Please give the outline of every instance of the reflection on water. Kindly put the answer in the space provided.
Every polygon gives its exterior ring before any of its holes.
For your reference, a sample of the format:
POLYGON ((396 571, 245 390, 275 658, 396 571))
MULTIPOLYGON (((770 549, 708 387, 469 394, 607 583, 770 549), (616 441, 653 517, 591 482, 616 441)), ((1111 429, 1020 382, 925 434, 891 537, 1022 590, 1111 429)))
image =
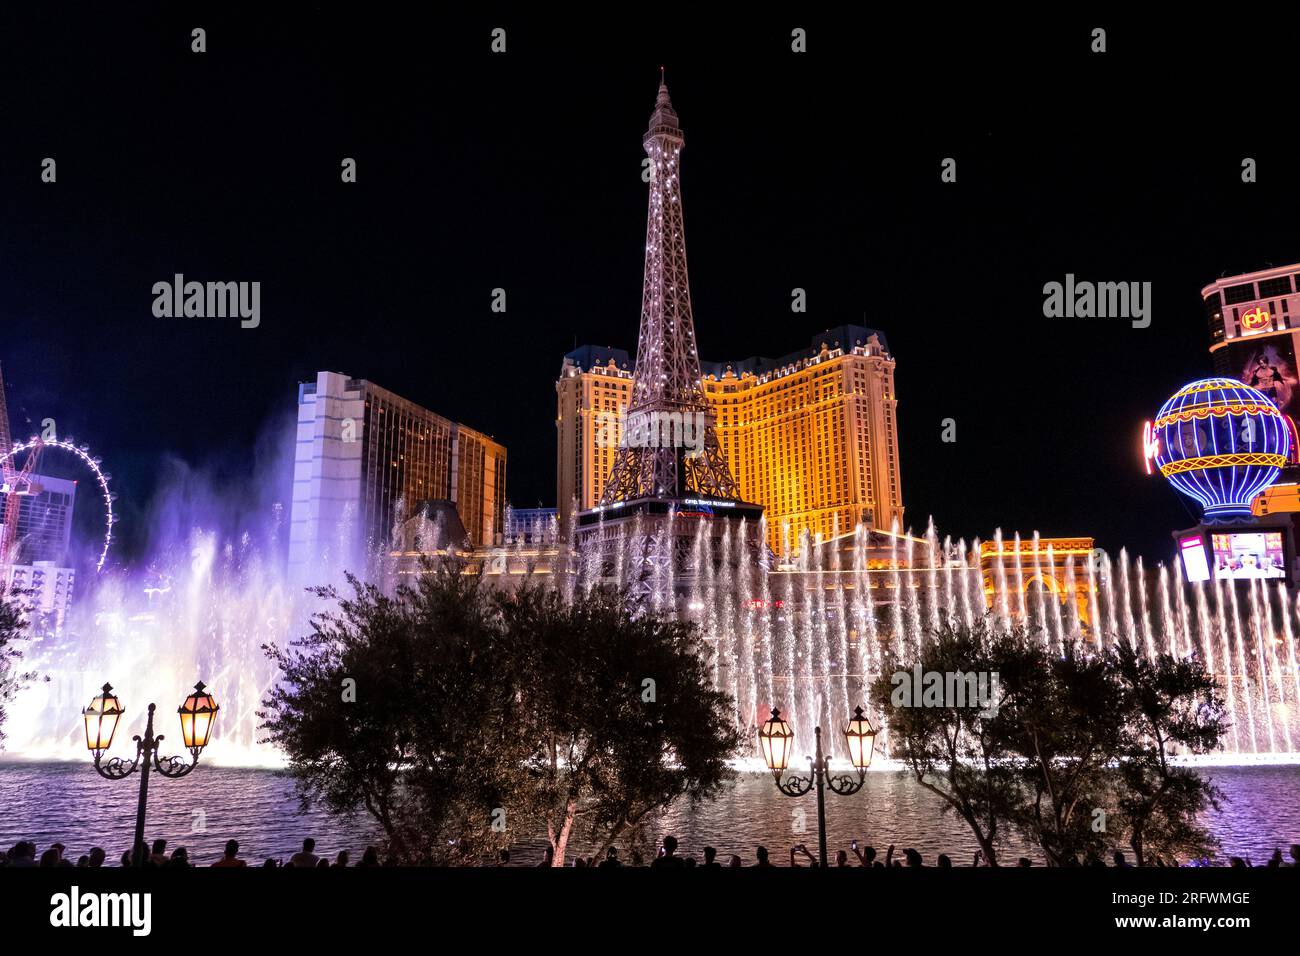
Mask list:
MULTIPOLYGON (((281 771, 203 766, 179 781, 151 777, 146 838, 166 837, 171 847, 186 845, 192 860, 205 865, 218 859, 226 839, 239 839, 242 857, 255 864, 268 857, 287 859, 308 835, 316 838, 319 852, 331 857, 340 849, 350 850, 353 862, 378 833, 365 817, 339 820, 317 809, 301 813, 290 775, 281 771)), ((67 855, 75 859, 96 844, 107 849, 111 862, 129 847, 134 825, 138 778, 113 783, 98 777, 88 763, 0 763, 0 849, 29 838, 42 850, 57 840, 68 845, 67 855)), ((768 775, 744 774, 719 800, 693 807, 682 803, 668 812, 656 830, 677 835, 684 855, 699 856, 703 845, 715 845, 722 860, 734 852, 752 864, 756 844, 768 846, 775 862, 786 863, 791 845, 806 842, 814 852, 817 841, 815 795, 793 800, 779 794, 768 775)), ((828 837, 833 852, 855 838, 884 852, 890 844, 915 847, 930 864, 938 852, 948 852, 956 865, 969 865, 976 846, 964 825, 951 814, 940 814, 940 800, 900 773, 872 772, 863 791, 852 798, 827 794, 828 837)), ((1300 841, 1300 802, 1293 797, 1300 784, 1300 765, 1204 768, 1228 797, 1221 811, 1211 814, 1210 824, 1222 842, 1224 856, 1241 855, 1261 864, 1275 848, 1300 841)), ((528 864, 540 858, 542 841, 534 837, 518 841, 514 861, 528 864)), ((1041 855, 1014 845, 1004 858, 1026 853, 1038 862, 1041 855)))

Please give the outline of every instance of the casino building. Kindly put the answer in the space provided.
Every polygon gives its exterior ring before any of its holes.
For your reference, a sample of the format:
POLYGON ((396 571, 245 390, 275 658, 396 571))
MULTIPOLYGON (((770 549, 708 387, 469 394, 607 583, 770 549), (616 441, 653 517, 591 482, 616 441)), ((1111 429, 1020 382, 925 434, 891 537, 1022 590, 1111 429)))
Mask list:
POLYGON ((1210 336, 1210 350, 1216 374, 1238 380, 1261 391, 1273 400, 1283 414, 1295 418, 1300 402, 1300 383, 1296 371, 1297 337, 1300 332, 1300 264, 1221 278, 1202 289, 1210 336))
POLYGON ((323 561, 352 567, 380 542, 389 539, 399 518, 417 513, 429 503, 449 503, 471 547, 490 547, 502 541, 506 509, 506 448, 486 435, 443 417, 369 381, 323 370, 312 382, 300 383, 289 548, 290 572, 303 571, 323 561))
MULTIPOLYGON (((719 443, 744 500, 763 505, 768 523, 768 546, 779 555, 796 546, 805 530, 826 540, 852 531, 859 521, 886 530, 904 521, 898 455, 894 361, 881 332, 849 324, 817 333, 806 348, 777 359, 756 357, 726 362, 701 362, 705 393, 714 415, 719 443)), ((586 345, 565 355, 557 384, 557 500, 561 505, 561 536, 566 535, 570 508, 589 510, 600 500, 622 432, 623 411, 631 398, 632 363, 626 351, 586 345)))
MULTIPOLYGON (((1186 477, 1172 472, 1179 462, 1166 462, 1160 470, 1185 493, 1209 503, 1204 522, 1174 534, 1186 578, 1193 581, 1214 579, 1247 580, 1258 577, 1297 580, 1300 574, 1296 559, 1297 480, 1300 474, 1296 459, 1300 441, 1295 422, 1300 409, 1300 379, 1297 372, 1297 337, 1300 333, 1300 263, 1220 278, 1201 289, 1209 330, 1209 348, 1215 372, 1221 379, 1239 382, 1268 398, 1281 414, 1269 418, 1250 414, 1250 407, 1222 409, 1239 427, 1230 451, 1253 457, 1246 468, 1237 465, 1232 488, 1243 501, 1229 519, 1211 513, 1225 510, 1219 495, 1208 495, 1218 487, 1193 468, 1186 477), (1261 478, 1268 470, 1253 459, 1268 457, 1273 477, 1261 478), (1247 482, 1247 493, 1237 486, 1247 482), (1277 429, 1268 427, 1276 419, 1277 429)), ((1174 435, 1158 430, 1146 453, 1159 459, 1174 456, 1174 435)), ((1229 388, 1197 401, 1232 404, 1216 395, 1240 392, 1229 388)), ((1208 422, 1200 427, 1207 436, 1211 426, 1208 422)), ((1218 465, 1223 454, 1206 461, 1218 465)))

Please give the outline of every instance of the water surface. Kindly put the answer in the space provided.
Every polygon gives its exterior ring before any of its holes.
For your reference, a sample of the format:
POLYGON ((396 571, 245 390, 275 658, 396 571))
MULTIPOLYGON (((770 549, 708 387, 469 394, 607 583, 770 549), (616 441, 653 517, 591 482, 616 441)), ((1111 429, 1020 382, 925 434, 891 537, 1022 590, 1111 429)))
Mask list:
MULTIPOLYGON (((317 852, 332 856, 341 848, 349 851, 354 862, 380 832, 365 816, 338 819, 317 808, 301 811, 290 774, 276 770, 204 766, 179 781, 151 775, 146 838, 166 837, 171 846, 185 845, 194 861, 205 865, 219 858, 227 838, 241 841, 241 856, 256 864, 268 857, 286 859, 299 848, 304 835, 317 839, 317 852)), ((55 841, 65 843, 73 860, 96 844, 105 848, 113 862, 129 847, 134 828, 138 777, 116 782, 101 779, 88 763, 0 762, 0 847, 7 848, 20 839, 33 840, 41 851, 55 841)), ((723 859, 734 853, 753 863, 755 845, 767 845, 775 862, 788 863, 790 846, 805 842, 815 854, 817 839, 815 794, 794 800, 779 794, 768 774, 741 774, 720 799, 694 807, 684 801, 667 812, 656 832, 677 835, 684 855, 699 856, 703 845, 713 845, 723 859)), ((977 846, 964 825, 950 814, 940 813, 940 800, 900 772, 871 772, 863 791, 849 798, 827 793, 828 839, 833 852, 855 838, 884 852, 890 844, 918 849, 929 864, 943 851, 958 865, 968 865, 977 846)), ((1300 841, 1300 765, 1204 767, 1228 798, 1222 809, 1209 815, 1209 824, 1222 842, 1223 855, 1249 856, 1259 864, 1274 850, 1300 841)), ((543 841, 531 834, 515 843, 515 863, 539 860, 543 841)), ((1018 845, 1003 855, 1010 859, 1022 852, 1040 862, 1040 855, 1018 845)))

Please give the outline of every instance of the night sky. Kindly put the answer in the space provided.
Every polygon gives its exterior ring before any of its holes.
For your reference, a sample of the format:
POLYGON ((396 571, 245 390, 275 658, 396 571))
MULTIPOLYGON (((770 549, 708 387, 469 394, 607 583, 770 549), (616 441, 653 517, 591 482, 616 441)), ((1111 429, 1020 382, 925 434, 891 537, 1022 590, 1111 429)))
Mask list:
POLYGON ((287 496, 287 471, 261 468, 290 442, 297 383, 326 368, 365 378, 502 440, 509 452, 508 496, 517 507, 555 504, 554 378, 574 342, 636 348, 645 221, 641 142, 663 65, 685 136, 682 193, 700 354, 710 360, 791 353, 825 327, 855 322, 884 330, 896 359, 903 493, 911 522, 967 538, 1003 529, 1096 536, 1100 545, 1166 558, 1170 531, 1194 522, 1173 490, 1142 472, 1140 426, 1183 381, 1212 373, 1199 289, 1220 275, 1300 261, 1291 79, 1260 89, 1258 71, 1289 56, 1295 36, 1257 28, 1238 44, 1217 27, 1144 28, 1112 18, 1018 25, 985 17, 890 23, 789 15, 712 24, 666 6, 632 7, 608 19, 487 12, 470 21, 417 20, 325 4, 284 17, 116 6, 93 12, 55 5, 0 12, 0 356, 18 436, 47 416, 105 458, 124 511, 122 558, 146 548, 151 499, 168 476, 191 468, 247 496, 250 513, 287 496), (180 272, 190 279, 262 282, 261 327, 241 330, 237 319, 155 319, 151 286, 180 272), (1152 281, 1153 324, 1141 330, 1122 319, 1044 319, 1042 285, 1069 274, 1096 281, 1152 281), (1090 29, 1108 26, 1108 53, 1090 54, 1090 29), (1241 183, 1241 157, 1258 159, 1259 183, 1241 183), (358 184, 340 183, 341 158, 358 160, 358 184), (809 53, 790 52, 791 28, 807 28, 809 53), (492 27, 507 29, 507 53, 489 52, 492 27), (958 183, 940 183, 940 161, 957 159, 958 183), (43 157, 57 159, 58 183, 40 183, 43 157), (190 52, 192 27, 207 29, 207 53, 190 52), (789 311, 794 287, 807 290, 808 313, 789 311), (940 441, 945 417, 957 419, 957 443, 940 441), (495 287, 508 293, 504 316, 489 310, 495 287))

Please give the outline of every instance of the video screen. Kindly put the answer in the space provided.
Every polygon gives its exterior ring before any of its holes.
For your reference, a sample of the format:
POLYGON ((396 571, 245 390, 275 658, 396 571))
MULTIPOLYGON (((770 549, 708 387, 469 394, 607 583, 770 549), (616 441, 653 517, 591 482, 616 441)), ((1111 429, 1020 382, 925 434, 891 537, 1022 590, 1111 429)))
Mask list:
POLYGON ((1212 535, 1213 545, 1215 577, 1221 579, 1280 578, 1285 576, 1285 552, 1282 532, 1238 532, 1212 535))
POLYGON ((1185 536, 1179 540, 1179 547, 1187 582, 1202 582, 1210 579, 1209 565, 1203 540, 1199 535, 1185 536))

